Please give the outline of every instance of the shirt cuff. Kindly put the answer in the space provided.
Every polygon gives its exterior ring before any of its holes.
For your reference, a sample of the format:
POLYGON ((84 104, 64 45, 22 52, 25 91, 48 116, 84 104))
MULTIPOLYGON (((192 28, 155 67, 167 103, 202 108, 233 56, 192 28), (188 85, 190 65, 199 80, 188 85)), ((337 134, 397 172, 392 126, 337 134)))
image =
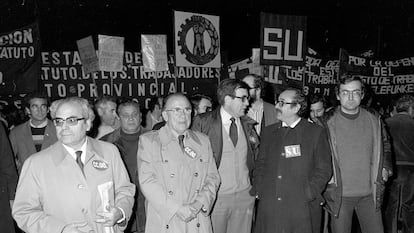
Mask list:
POLYGON ((117 208, 121 211, 122 215, 122 218, 115 223, 119 224, 125 221, 126 219, 125 213, 123 209, 119 207, 115 207, 117 208))

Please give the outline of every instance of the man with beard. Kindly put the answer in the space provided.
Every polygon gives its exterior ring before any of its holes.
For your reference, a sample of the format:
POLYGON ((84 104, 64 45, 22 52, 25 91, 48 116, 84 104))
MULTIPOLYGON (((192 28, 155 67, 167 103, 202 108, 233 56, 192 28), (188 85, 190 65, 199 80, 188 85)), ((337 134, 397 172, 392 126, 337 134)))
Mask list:
POLYGON ((331 153, 325 129, 300 117, 306 112, 307 104, 305 95, 298 89, 289 88, 280 94, 276 103, 277 117, 281 122, 265 128, 262 134, 259 157, 256 162, 254 177, 255 184, 259 200, 256 224, 256 233, 319 233, 321 228, 322 206, 323 202, 322 193, 332 174, 331 153))
POLYGON ((250 101, 250 105, 248 110, 247 115, 258 123, 255 126, 256 131, 259 135, 264 128, 277 122, 275 106, 273 104, 266 102, 261 98, 264 96, 265 83, 260 76, 253 74, 249 74, 242 79, 249 87, 250 101))
POLYGON ((124 162, 131 180, 137 187, 135 195, 135 202, 132 215, 125 232, 144 232, 145 226, 145 199, 139 189, 137 162, 138 139, 141 134, 144 133, 144 129, 141 125, 142 117, 139 104, 133 100, 129 100, 120 104, 119 104, 117 113, 120 119, 120 127, 113 132, 102 137, 101 140, 110 142, 117 146, 121 154, 121 156, 124 162))
POLYGON ((217 95, 220 107, 211 112, 195 116, 192 129, 207 134, 210 138, 213 152, 222 182, 217 195, 218 196, 212 214, 213 233, 251 233, 252 217, 256 192, 252 190, 251 179, 255 159, 258 152, 259 139, 254 129, 255 121, 245 115, 245 111, 249 103, 248 87, 246 83, 236 79, 225 79, 220 83, 217 91, 217 95))

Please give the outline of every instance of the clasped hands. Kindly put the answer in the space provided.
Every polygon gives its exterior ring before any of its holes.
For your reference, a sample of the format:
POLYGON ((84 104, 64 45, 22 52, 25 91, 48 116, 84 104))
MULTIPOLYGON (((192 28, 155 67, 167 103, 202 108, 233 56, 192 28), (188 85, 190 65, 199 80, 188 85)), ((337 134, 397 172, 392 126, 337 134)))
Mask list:
POLYGON ((181 220, 185 222, 189 222, 194 219, 198 215, 201 210, 203 206, 199 201, 194 201, 193 203, 184 205, 176 212, 176 214, 181 220))

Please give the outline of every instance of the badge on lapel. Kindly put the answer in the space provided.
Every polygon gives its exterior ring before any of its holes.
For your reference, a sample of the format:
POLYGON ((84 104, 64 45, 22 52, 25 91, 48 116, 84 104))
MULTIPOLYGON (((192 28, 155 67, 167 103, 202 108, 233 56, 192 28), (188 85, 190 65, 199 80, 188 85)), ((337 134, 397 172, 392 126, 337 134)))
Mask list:
POLYGON ((93 160, 92 163, 92 165, 95 169, 100 170, 104 170, 108 169, 108 164, 106 162, 98 160, 93 160))
POLYGON ((184 152, 190 157, 194 159, 194 157, 195 159, 197 155, 195 151, 189 147, 187 146, 185 147, 184 148, 184 152))

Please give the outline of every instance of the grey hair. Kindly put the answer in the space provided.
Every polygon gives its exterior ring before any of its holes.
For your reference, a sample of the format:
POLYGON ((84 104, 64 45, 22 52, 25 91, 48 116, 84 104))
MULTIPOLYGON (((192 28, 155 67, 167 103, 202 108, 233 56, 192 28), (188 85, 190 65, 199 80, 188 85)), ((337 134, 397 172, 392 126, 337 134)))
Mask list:
POLYGON ((89 119, 93 121, 95 117, 95 115, 91 106, 87 100, 83 98, 77 97, 67 97, 69 98, 60 99, 52 102, 51 106, 50 107, 50 112, 52 119, 56 118, 56 112, 59 107, 63 104, 68 103, 72 103, 77 104, 81 107, 82 111, 82 115, 85 119, 89 119))

